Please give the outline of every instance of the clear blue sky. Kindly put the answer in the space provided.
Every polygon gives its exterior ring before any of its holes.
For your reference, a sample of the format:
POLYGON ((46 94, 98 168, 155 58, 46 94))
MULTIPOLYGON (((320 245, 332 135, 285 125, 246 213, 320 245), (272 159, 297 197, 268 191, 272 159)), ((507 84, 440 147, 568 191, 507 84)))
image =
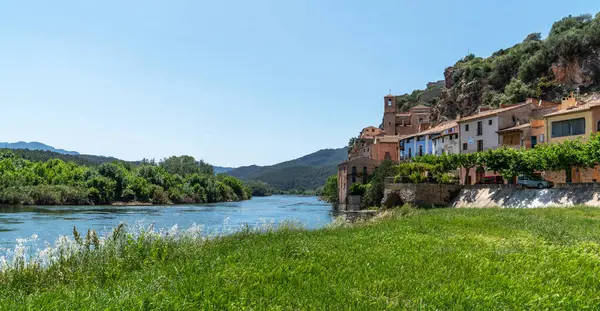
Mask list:
POLYGON ((572 1, 441 1, 339 1, 317 0, 289 1, 175 1, 112 1, 9 1, 0 2, 0 141, 38 141, 58 147, 90 154, 108 155, 130 160, 188 154, 216 165, 238 166, 253 164, 265 165, 295 158, 323 148, 342 147, 366 125, 380 125, 382 114, 382 97, 391 89, 394 94, 406 93, 443 77, 443 70, 470 51, 482 57, 521 41, 528 33, 539 32, 546 35, 553 22, 570 14, 595 13, 600 11, 598 0, 572 1))

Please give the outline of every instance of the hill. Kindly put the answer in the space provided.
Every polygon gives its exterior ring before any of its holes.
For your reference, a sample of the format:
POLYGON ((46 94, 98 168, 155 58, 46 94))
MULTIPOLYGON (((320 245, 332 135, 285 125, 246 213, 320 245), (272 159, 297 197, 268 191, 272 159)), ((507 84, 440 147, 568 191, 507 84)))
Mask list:
POLYGON ((116 161, 120 161, 119 159, 112 157, 97 156, 93 155, 73 154, 64 154, 52 151, 21 149, 9 149, 5 148, 0 150, 0 155, 4 152, 9 152, 21 158, 34 162, 44 162, 53 159, 60 159, 66 162, 73 162, 79 165, 91 167, 97 166, 104 163, 110 163, 116 161))
POLYGON ((488 57, 484 58, 469 54, 444 70, 444 83, 437 82, 428 84, 426 90, 415 90, 408 94, 396 96, 396 103, 400 110, 404 111, 418 104, 424 104, 433 107, 433 120, 439 122, 454 118, 458 115, 466 116, 475 113, 480 106, 498 107, 501 103, 508 104, 523 102, 526 98, 531 97, 557 102, 570 92, 593 92, 600 91, 600 13, 594 17, 589 14, 578 16, 568 16, 554 23, 547 37, 542 39, 542 33, 533 33, 526 36, 522 42, 508 48, 498 50, 488 57))
POLYGON ((79 153, 74 151, 69 151, 62 149, 58 149, 48 145, 42 143, 36 142, 30 142, 18 141, 20 142, 12 143, 4 142, 0 142, 0 149, 23 149, 36 150, 49 151, 61 154, 70 155, 79 155, 79 153))
POLYGON ((217 174, 226 173, 231 171, 235 169, 236 168, 230 167, 225 167, 217 166, 213 166, 214 173, 217 174))
POLYGON ((228 172, 232 176, 247 180, 256 180, 265 182, 274 187, 281 190, 304 189, 315 189, 323 185, 328 177, 336 173, 338 164, 347 159, 347 147, 335 149, 324 149, 297 159, 284 162, 270 166, 256 166, 256 165, 241 167, 228 172))

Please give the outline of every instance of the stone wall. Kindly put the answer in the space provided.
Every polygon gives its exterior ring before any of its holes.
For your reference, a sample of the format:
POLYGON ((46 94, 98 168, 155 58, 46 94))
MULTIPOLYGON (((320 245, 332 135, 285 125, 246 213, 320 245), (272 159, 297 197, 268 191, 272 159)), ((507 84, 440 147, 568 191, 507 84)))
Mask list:
POLYGON ((433 184, 420 183, 422 184, 402 183, 392 183, 386 185, 384 194, 383 205, 389 208, 407 203, 417 206, 449 206, 460 192, 463 186, 457 185, 433 184))
POLYGON ((565 188, 541 189, 532 189, 496 188, 491 187, 483 188, 468 187, 462 190, 456 199, 453 204, 454 207, 465 208, 504 207, 529 208, 560 206, 560 207, 577 205, 596 206, 600 206, 600 185, 592 184, 573 184, 562 186, 565 188))

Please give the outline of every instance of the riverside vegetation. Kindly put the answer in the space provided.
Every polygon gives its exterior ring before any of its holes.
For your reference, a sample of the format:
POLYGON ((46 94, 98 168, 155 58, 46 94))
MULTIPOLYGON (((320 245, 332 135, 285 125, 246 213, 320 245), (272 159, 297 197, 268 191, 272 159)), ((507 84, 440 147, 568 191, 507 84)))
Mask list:
POLYGON ((170 230, 160 233, 148 230, 133 234, 122 226, 106 237, 76 232, 74 238, 62 238, 54 249, 43 250, 44 260, 23 258, 3 264, 0 274, 0 309, 5 310, 217 310, 236 309, 379 310, 402 309, 445 310, 508 310, 512 309, 561 310, 597 309, 600 305, 597 294, 600 289, 600 210, 591 208, 503 209, 442 209, 418 210, 405 206, 398 209, 385 212, 373 220, 355 225, 340 221, 327 228, 309 231, 287 223, 277 230, 270 228, 246 229, 229 236, 205 239, 195 227, 185 231, 170 230))
POLYGON ((137 164, 119 161, 100 164, 94 167, 81 165, 56 159, 34 162, 23 159, 15 153, 6 151, 0 154, 0 204, 75 205, 102 204, 111 204, 117 202, 129 202, 158 204, 187 203, 204 203, 245 200, 251 198, 252 190, 235 177, 224 175, 214 175, 212 166, 202 161, 198 162, 191 156, 171 157, 157 163, 145 160, 137 164))

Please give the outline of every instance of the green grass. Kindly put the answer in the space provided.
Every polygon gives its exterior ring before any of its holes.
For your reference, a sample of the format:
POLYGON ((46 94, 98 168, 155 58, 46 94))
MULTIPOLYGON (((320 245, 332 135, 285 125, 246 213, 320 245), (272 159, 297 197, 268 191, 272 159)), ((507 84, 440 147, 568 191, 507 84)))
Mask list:
POLYGON ((287 310, 387 310, 394 309, 427 310, 573 310, 600 309, 600 209, 586 208, 550 209, 436 209, 413 212, 403 207, 391 217, 365 224, 313 231, 291 230, 263 233, 242 233, 212 241, 143 239, 121 238, 117 246, 85 253, 54 265, 49 269, 25 268, 0 275, 0 308, 7 310, 287 310))

